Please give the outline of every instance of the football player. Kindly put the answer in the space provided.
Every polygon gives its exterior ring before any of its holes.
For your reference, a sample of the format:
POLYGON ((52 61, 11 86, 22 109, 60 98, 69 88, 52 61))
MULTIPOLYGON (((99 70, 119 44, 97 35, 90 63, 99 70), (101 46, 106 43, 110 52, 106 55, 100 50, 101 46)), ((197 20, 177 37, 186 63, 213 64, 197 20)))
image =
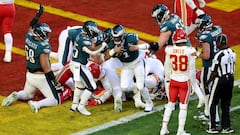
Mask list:
POLYGON ((195 84, 195 58, 193 54, 197 53, 196 52, 195 48, 186 45, 187 41, 187 34, 184 30, 180 29, 176 29, 173 35, 174 45, 172 46, 168 46, 165 48, 166 54, 166 59, 164 64, 165 78, 166 83, 169 83, 169 91, 167 92, 168 96, 168 103, 166 104, 162 123, 162 127, 160 131, 160 135, 164 135, 169 133, 168 128, 168 123, 170 119, 173 109, 174 111, 176 101, 179 100, 179 107, 180 109, 178 117, 179 118, 178 123, 178 128, 177 135, 189 135, 191 134, 185 132, 184 128, 187 115, 187 113, 188 103, 191 91, 191 85, 195 84))
POLYGON ((13 43, 12 30, 13 25, 16 13, 15 7, 14 0, 0 0, 0 23, 2 27, 2 31, 4 36, 5 50, 5 54, 3 60, 3 61, 8 63, 11 62, 12 58, 12 47, 13 43))
MULTIPOLYGON (((149 95, 149 91, 148 90, 144 85, 145 76, 144 65, 143 57, 139 54, 139 50, 137 49, 148 49, 149 45, 145 42, 139 39, 137 34, 133 33, 125 33, 125 28, 121 25, 115 25, 112 29, 111 33, 112 39, 108 44, 110 50, 109 53, 110 56, 118 58, 123 64, 123 67, 121 71, 120 84, 123 91, 127 91, 131 90, 133 84, 133 76, 134 78, 135 76, 137 89, 139 90, 144 99, 146 103, 146 105, 144 111, 147 112, 152 111, 153 107, 153 103, 149 95)), ((120 100, 119 98, 119 102, 121 102, 120 100)))
MULTIPOLYGON (((210 73, 210 68, 212 64, 212 60, 214 56, 217 51, 216 43, 215 42, 216 36, 220 35, 222 33, 222 29, 221 27, 217 25, 213 25, 212 20, 210 16, 206 14, 204 14, 199 16, 198 17, 195 23, 199 32, 196 37, 199 42, 202 49, 202 52, 197 52, 197 57, 202 59, 201 82, 201 87, 204 93, 205 97, 205 105, 204 114, 198 117, 198 118, 203 119, 201 118, 208 120, 209 116, 209 101, 210 91, 205 89, 206 87, 206 82, 209 77, 210 73)), ((217 111, 217 114, 216 121, 219 121, 219 116, 217 111)))
POLYGON ((26 81, 24 87, 24 89, 18 92, 14 91, 7 97, 2 101, 2 106, 8 106, 17 100, 29 100, 28 103, 33 113, 37 113, 40 108, 45 107, 51 106, 55 106, 61 103, 58 92, 55 90, 62 90, 62 88, 56 80, 52 70, 51 69, 51 65, 49 57, 49 54, 51 50, 51 47, 49 43, 49 35, 51 31, 50 27, 45 23, 38 23, 39 18, 43 12, 43 8, 41 4, 37 13, 30 23, 29 31, 26 35, 25 42, 26 62, 27 64, 26 81), (35 93, 39 90, 43 94, 44 98, 38 101, 33 101, 29 99, 34 98, 35 93))
POLYGON ((88 62, 89 56, 92 55, 100 53, 104 50, 107 44, 104 41, 101 45, 95 46, 93 46, 95 38, 99 35, 100 31, 96 23, 92 21, 85 21, 82 28, 80 34, 77 35, 76 39, 76 43, 73 48, 72 60, 70 62, 70 69, 73 74, 73 79, 75 83, 74 95, 73 99, 73 103, 72 107, 79 112, 84 115, 91 115, 91 114, 85 107, 86 103, 91 96, 93 91, 97 88, 94 80, 92 75, 86 65, 88 62))

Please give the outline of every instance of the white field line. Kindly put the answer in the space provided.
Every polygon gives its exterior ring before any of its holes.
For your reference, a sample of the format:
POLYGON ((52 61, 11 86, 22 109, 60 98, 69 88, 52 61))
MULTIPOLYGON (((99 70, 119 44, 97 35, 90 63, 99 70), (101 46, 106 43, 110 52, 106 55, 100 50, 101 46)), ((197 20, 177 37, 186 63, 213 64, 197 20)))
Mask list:
MULTIPOLYGON (((158 111, 160 111, 164 109, 164 105, 158 105, 160 106, 155 106, 153 111, 149 112, 140 112, 124 117, 117 120, 114 120, 110 122, 97 126, 95 126, 91 128, 89 128, 85 130, 75 133, 71 134, 74 135, 85 135, 99 131, 107 128, 115 126, 121 124, 126 123, 140 117, 148 115, 158 111)), ((240 109, 240 105, 233 107, 231 107, 230 111, 234 111, 240 109)), ((240 80, 236 80, 235 82, 234 80, 234 86, 238 85, 240 88, 240 80)), ((196 96, 191 99, 192 100, 196 99, 196 96)))
POLYGON ((85 135, 99 131, 110 127, 125 123, 133 120, 140 117, 148 115, 153 113, 164 109, 164 105, 161 105, 154 107, 154 110, 150 112, 138 112, 134 114, 121 118, 117 120, 112 121, 101 125, 99 126, 95 126, 91 128, 85 129, 87 130, 82 131, 72 134, 73 135, 85 135))

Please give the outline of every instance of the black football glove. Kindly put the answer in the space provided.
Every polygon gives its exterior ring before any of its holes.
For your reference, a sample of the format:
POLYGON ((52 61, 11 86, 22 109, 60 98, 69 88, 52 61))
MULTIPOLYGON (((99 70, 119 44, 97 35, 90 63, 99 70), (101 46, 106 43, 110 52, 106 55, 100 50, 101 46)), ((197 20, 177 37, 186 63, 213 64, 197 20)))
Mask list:
POLYGON ((32 20, 31 19, 30 25, 33 29, 34 27, 37 23, 40 17, 43 13, 44 9, 42 5, 40 4, 39 8, 36 14, 32 20))
POLYGON ((151 50, 155 50, 155 51, 159 50, 159 46, 157 42, 152 42, 148 44, 150 45, 149 49, 151 50))

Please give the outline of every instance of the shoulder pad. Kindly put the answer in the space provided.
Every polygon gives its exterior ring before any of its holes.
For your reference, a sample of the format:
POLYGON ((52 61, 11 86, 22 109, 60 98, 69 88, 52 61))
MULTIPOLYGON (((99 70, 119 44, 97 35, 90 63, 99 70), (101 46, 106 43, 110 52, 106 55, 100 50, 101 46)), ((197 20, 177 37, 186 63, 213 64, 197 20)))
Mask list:
POLYGON ((49 49, 45 49, 47 48, 43 49, 43 52, 47 54, 48 54, 52 51, 49 49))
POLYGON ((201 34, 198 38, 199 40, 203 40, 207 39, 208 36, 204 34, 201 34))
POLYGON ((84 40, 82 43, 85 45, 91 45, 91 42, 88 40, 84 40))
POLYGON ((168 26, 165 26, 161 28, 160 31, 160 32, 164 32, 168 31, 168 26))

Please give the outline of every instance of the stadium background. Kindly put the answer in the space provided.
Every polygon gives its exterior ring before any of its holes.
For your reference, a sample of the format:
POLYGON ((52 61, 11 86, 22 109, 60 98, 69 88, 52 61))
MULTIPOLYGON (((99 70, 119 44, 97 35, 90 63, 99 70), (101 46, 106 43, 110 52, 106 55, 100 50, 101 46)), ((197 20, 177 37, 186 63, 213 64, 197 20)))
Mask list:
MULTIPOLYGON (((97 22, 101 29, 112 27, 116 24, 121 24, 127 28, 127 32, 137 32, 141 38, 147 42, 156 41, 159 34, 159 29, 155 22, 154 23, 151 17, 151 12, 152 8, 155 4, 162 3, 167 5, 172 13, 173 9, 173 0, 153 0, 149 1, 143 0, 133 0, 129 1, 125 0, 121 1, 97 0, 60 0, 34 0, 30 1, 26 0, 15 0, 16 6, 16 16, 13 29, 14 44, 13 55, 13 61, 9 64, 3 62, 2 58, 4 54, 3 38, 0 39, 0 63, 1 67, 0 74, 1 72, 0 83, 0 101, 14 90, 19 90, 23 88, 25 80, 25 74, 26 70, 25 68, 24 45, 24 36, 28 29, 29 23, 32 18, 35 14, 40 2, 45 8, 45 12, 39 22, 45 22, 49 24, 52 30, 50 42, 55 52, 58 46, 58 36, 60 32, 68 26, 78 25, 82 25, 83 22, 87 20, 93 20, 97 22)), ((207 6, 203 9, 207 14, 211 15, 214 23, 215 24, 222 26, 224 33, 228 34, 229 40, 229 45, 233 47, 238 52, 240 40, 239 42, 240 29, 239 25, 240 11, 240 2, 237 0, 206 0, 207 6)), ((1 119, 0 126, 6 122, 10 121, 9 128, 14 125, 11 125, 11 122, 18 123, 14 120, 19 120, 19 117, 25 118, 25 115, 30 115, 32 119, 43 119, 39 115, 35 118, 32 115, 27 105, 19 103, 14 107, 6 108, 0 107, 1 112, 0 119, 1 119), (16 114, 22 114, 17 117, 11 114, 17 109, 19 109, 16 114), (9 110, 14 111, 10 113, 5 113, 9 110)), ((192 45, 199 46, 194 37, 195 33, 194 32, 191 37, 192 45)), ((83 129, 87 127, 91 127, 91 125, 87 125, 80 128, 73 128, 70 133, 83 129)), ((49 109, 43 109, 38 113, 42 113, 42 117, 45 117, 44 113, 51 112, 49 109)), ((113 119, 115 119, 128 114, 123 113, 118 116, 113 115, 113 119)), ((62 105, 68 112, 69 102, 62 105)), ((101 119, 101 116, 91 116, 96 118, 90 120, 97 121, 97 118, 101 119)), ((8 128, 1 128, 0 133, 4 133, 8 128)), ((158 58, 161 58, 161 50, 157 52, 158 58)), ((127 113, 131 113, 139 111, 133 109, 127 113)), ((112 109, 111 106, 106 106, 105 110, 112 109)), ((55 111, 62 111, 61 108, 56 107, 55 111)), ((41 97, 40 93, 36 97, 36 99, 42 98, 41 97)), ((70 115, 71 119, 78 116, 74 115, 70 115)), ((0 37, 4 36, 0 33, 0 37)), ((95 109, 90 108, 90 111, 95 109)), ((21 126, 21 123, 17 124, 21 126)))

